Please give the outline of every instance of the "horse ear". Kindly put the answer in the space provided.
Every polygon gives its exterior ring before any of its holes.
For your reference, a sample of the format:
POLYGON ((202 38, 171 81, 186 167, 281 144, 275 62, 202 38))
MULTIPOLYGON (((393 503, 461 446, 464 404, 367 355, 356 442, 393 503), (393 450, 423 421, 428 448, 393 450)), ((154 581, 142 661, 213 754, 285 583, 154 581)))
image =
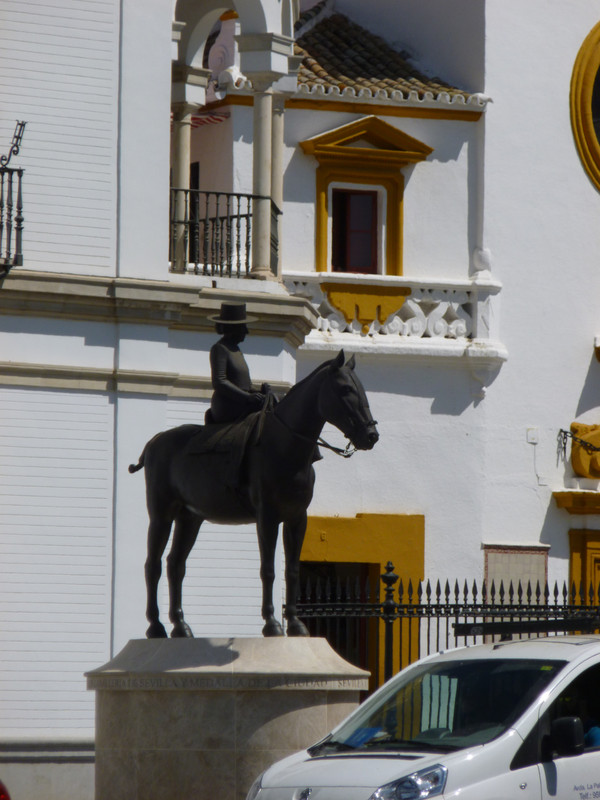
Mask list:
POLYGON ((356 362, 355 358, 355 354, 353 354, 350 358, 346 364, 346 366, 353 370, 355 369, 356 362))
POLYGON ((341 368, 344 364, 345 359, 345 355, 343 349, 341 349, 337 356, 333 361, 332 366, 334 368, 341 368))

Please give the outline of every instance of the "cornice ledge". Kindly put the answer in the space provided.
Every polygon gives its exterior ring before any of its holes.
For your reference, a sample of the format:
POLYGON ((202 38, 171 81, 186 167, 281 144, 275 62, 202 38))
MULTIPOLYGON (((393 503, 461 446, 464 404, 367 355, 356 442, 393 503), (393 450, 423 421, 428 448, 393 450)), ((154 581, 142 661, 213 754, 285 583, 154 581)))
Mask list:
MULTIPOLYGON (((161 395, 180 398, 207 399, 211 397, 213 390, 210 378, 166 372, 59 365, 38 364, 34 363, 0 361, 0 385, 9 386, 25 386, 50 389, 66 389, 78 391, 112 391, 150 395, 161 395)), ((271 381, 273 388, 280 391, 286 391, 291 387, 288 383, 271 381)))
POLYGON ((289 295, 285 290, 275 293, 226 289, 199 289, 198 285, 186 285, 182 282, 163 281, 39 272, 16 269, 11 271, 2 284, 0 314, 54 317, 117 323, 156 324, 178 329, 213 330, 214 324, 207 317, 218 310, 222 301, 236 297, 248 302, 248 311, 260 319, 252 330, 262 335, 283 337, 295 346, 301 344, 308 333, 317 326, 318 316, 307 298, 289 295))
POLYGON ((577 490, 560 490, 552 493, 558 508, 561 508, 574 515, 589 515, 600 514, 600 492, 595 491, 577 490))
POLYGON ((370 355, 402 357, 413 360, 425 360, 429 363, 433 360, 444 362, 451 360, 466 363, 471 369, 475 366, 500 366, 508 357, 507 351, 501 343, 489 340, 447 339, 428 337, 402 337, 389 334, 365 335, 346 332, 319 331, 314 330, 306 338, 300 349, 306 351, 326 351, 337 352, 341 347, 348 352, 362 353, 370 355))
POLYGON ((484 93, 473 93, 466 98, 462 95, 443 91, 436 93, 426 90, 421 97, 416 90, 406 92, 396 89, 390 91, 380 88, 375 90, 365 87, 357 91, 354 87, 347 86, 341 90, 336 86, 325 86, 319 83, 312 86, 300 84, 294 97, 325 98, 331 100, 356 100, 362 102, 374 100, 379 103, 390 103, 390 105, 404 105, 413 107, 444 108, 452 107, 453 110, 463 109, 467 111, 485 111, 492 98, 484 93))

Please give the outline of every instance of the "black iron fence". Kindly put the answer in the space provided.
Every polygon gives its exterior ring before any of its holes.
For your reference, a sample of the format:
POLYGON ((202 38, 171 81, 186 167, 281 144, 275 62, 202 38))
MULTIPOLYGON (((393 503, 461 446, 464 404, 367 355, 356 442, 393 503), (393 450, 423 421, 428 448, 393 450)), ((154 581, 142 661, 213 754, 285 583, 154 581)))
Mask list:
POLYGON ((5 276, 12 267, 23 265, 22 243, 23 221, 23 206, 22 185, 23 169, 0 166, 0 278, 5 276))
POLYGON ((270 199, 248 194, 200 191, 202 190, 172 188, 170 206, 170 260, 173 271, 213 276, 244 277, 249 274, 251 267, 252 233, 253 214, 256 202, 268 200, 271 207, 271 264, 277 264, 278 241, 277 220, 280 211, 270 199))
POLYGON ((429 581, 403 582, 394 572, 394 566, 390 562, 381 578, 383 590, 373 589, 369 581, 321 581, 303 586, 297 611, 313 635, 325 637, 336 651, 351 663, 371 671, 371 691, 396 672, 421 657, 442 650, 464 645, 518 638, 526 638, 543 633, 592 632, 600 630, 600 587, 549 586, 513 584, 496 586, 494 582, 478 587, 476 582, 433 583, 429 581))

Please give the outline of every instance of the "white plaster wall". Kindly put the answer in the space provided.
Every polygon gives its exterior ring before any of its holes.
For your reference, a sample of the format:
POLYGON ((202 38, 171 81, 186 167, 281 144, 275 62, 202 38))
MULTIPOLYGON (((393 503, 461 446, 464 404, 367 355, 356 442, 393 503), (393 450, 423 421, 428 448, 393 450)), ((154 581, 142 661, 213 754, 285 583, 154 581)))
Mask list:
MULTIPOLYGON (((478 185, 479 162, 478 143, 478 122, 441 121, 388 117, 381 117, 387 123, 435 149, 425 162, 401 170, 405 178, 403 244, 403 272, 408 277, 468 279, 471 254, 480 241, 477 219, 480 196, 478 185)), ((316 171, 318 164, 313 156, 305 155, 299 146, 299 142, 359 119, 361 115, 303 110, 287 110, 285 116, 285 133, 284 190, 285 212, 282 223, 282 262, 284 270, 314 270, 316 171)))
POLYGON ((494 275, 503 281, 501 332, 510 356, 484 402, 488 410, 486 471, 487 483, 483 535, 490 543, 537 538, 550 545, 550 575, 565 577, 569 527, 580 527, 582 521, 556 509, 550 491, 563 488, 569 469, 557 456, 555 436, 573 420, 600 421, 600 366, 593 356, 593 339, 598 330, 598 303, 600 276, 598 269, 600 196, 585 174, 575 148, 569 118, 569 87, 574 60, 583 40, 600 17, 596 3, 583 0, 567 4, 534 2, 523 5, 509 0, 493 0, 487 4, 486 90, 495 98, 486 118, 485 242, 492 254, 494 275), (539 445, 526 443, 527 427, 539 429, 539 445), (510 41, 510 59, 505 50, 510 41))
POLYGON ((118 273, 123 276, 165 280, 168 270, 169 170, 171 70, 171 24, 172 12, 170 0, 122 0, 121 79, 119 95, 120 120, 118 165, 119 171, 119 228, 118 273))
POLYGON ((94 701, 85 688, 84 671, 107 660, 111 620, 113 483, 112 476, 113 410, 107 395, 1 387, 0 396, 0 469, 2 473, 0 513, 0 635, 3 667, 0 676, 0 737, 16 740, 64 738, 88 739, 93 735, 94 701))
MULTIPOLYGON (((479 243, 491 250, 493 277, 502 279, 500 337, 509 350, 509 361, 492 375, 486 399, 475 403, 473 378, 461 368, 388 359, 367 364, 359 359, 382 435, 374 452, 357 454, 349 467, 329 456, 317 465, 319 477, 312 513, 352 513, 375 510, 426 513, 426 571, 428 576, 477 575, 483 567, 481 543, 550 544, 550 579, 568 577, 568 528, 587 526, 600 529, 599 518, 577 519, 557 509, 551 491, 564 488, 571 469, 557 455, 557 433, 574 419, 600 421, 600 366, 593 355, 593 340, 598 331, 597 314, 600 195, 585 175, 575 148, 569 118, 569 87, 575 55, 588 32, 599 21, 597 5, 586 1, 567 6, 539 1, 525 5, 500 0, 487 3, 486 91, 495 100, 453 166, 456 198, 467 184, 473 200, 453 209, 452 191, 447 186, 441 197, 423 184, 421 198, 425 215, 448 213, 469 245, 479 243), (527 442, 528 428, 534 428, 539 444, 527 442), (485 154, 479 140, 485 128, 485 154)), ((450 268, 459 261, 456 240, 447 234, 440 242, 424 244, 417 257, 446 250, 450 268)), ((405 219, 410 213, 409 193, 420 165, 410 178, 405 203, 405 219)), ((302 354, 300 370, 307 371, 315 356, 302 354)), ((294 210, 307 230, 300 202, 294 210)), ((298 181, 289 183, 309 193, 311 187, 298 181)), ((299 252, 300 236, 290 248, 289 252, 299 252)), ((292 158, 286 178, 294 175, 292 158)))
POLYGON ((3 316, 1 321, 0 340, 0 349, 2 359, 18 363, 55 365, 71 367, 83 365, 87 367, 111 369, 114 363, 115 329, 102 323, 80 322, 73 320, 46 319, 22 316, 3 316))
POLYGON ((234 106, 232 110, 233 130, 233 138, 234 142, 233 149, 234 166, 233 183, 235 192, 252 193, 253 189, 253 150, 252 146, 253 140, 253 108, 245 106, 234 106))
MULTIPOLYGON (((358 354, 356 371, 366 389, 373 417, 378 421, 380 439, 372 451, 355 453, 351 459, 343 460, 323 449, 323 460, 315 465, 317 477, 315 494, 309 514, 351 516, 360 513, 425 514, 426 577, 479 577, 482 569, 481 524, 485 499, 485 405, 474 405, 475 383, 467 369, 436 363, 410 363, 392 358, 381 359, 358 354)), ((323 360, 322 354, 302 352, 299 361, 299 378, 323 360)), ((323 437, 339 446, 345 441, 341 433, 327 425, 323 437)))
POLYGON ((74 273, 163 278, 167 273, 168 223, 171 3, 167 0, 111 2, 64 0, 56 4, 26 0, 3 7, 0 41, 0 152, 8 153, 16 119, 28 121, 20 153, 10 163, 24 168, 24 264, 26 268, 74 273))
POLYGON ((24 167, 24 263, 30 269, 97 274, 114 274, 115 266, 117 195, 117 140, 119 69, 119 3, 115 0, 92 0, 84 4, 71 0, 54 3, 43 0, 24 0, 2 5, 0 33, 0 154, 8 154, 16 119, 27 122, 20 153, 11 159, 10 166, 24 167))
POLYGON ((204 124, 192 130, 190 162, 200 162, 200 189, 207 191, 217 191, 232 192, 232 173, 233 169, 232 158, 233 144, 232 140, 233 128, 231 117, 220 122, 211 124, 204 124))

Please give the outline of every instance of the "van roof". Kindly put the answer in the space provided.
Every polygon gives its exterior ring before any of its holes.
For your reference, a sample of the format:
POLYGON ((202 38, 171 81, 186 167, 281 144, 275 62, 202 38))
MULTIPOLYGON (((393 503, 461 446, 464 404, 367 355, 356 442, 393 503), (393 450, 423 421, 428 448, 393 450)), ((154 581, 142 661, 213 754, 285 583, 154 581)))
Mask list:
POLYGON ((528 639, 512 640, 479 645, 469 645, 450 650, 442 651, 423 660, 433 660, 480 659, 484 658, 488 659, 525 658, 530 659, 572 661, 588 658, 596 653, 600 654, 600 634, 590 634, 574 635, 565 635, 541 636, 528 639))

